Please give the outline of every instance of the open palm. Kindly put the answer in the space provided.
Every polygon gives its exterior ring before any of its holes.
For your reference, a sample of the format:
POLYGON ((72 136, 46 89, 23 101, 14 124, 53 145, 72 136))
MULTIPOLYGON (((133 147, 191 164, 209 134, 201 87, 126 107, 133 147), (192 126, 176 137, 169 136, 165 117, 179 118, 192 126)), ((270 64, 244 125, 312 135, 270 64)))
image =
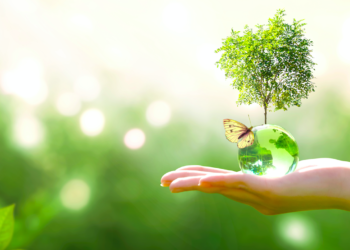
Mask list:
POLYGON ((210 193, 219 193, 233 200, 249 205, 253 207, 263 214, 270 215, 298 211, 320 209, 339 209, 350 210, 350 169, 350 163, 331 159, 324 158, 320 159, 316 159, 300 161, 297 170, 290 174, 280 177, 270 177, 258 176, 216 168, 199 166, 185 166, 164 175, 161 180, 162 186, 169 187, 172 193, 176 193, 195 190, 210 193))

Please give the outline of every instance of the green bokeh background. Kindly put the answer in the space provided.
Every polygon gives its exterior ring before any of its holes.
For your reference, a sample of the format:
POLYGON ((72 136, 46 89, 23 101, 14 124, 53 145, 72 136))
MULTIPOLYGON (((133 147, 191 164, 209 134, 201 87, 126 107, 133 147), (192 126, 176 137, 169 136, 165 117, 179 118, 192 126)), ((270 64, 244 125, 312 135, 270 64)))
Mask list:
POLYGON ((0 206, 16 203, 15 217, 16 221, 15 233, 10 249, 21 248, 38 250, 141 249, 270 249, 347 249, 350 243, 348 236, 350 213, 336 210, 309 211, 275 216, 265 216, 248 206, 229 200, 223 196, 191 192, 171 194, 167 188, 160 187, 160 179, 163 174, 185 165, 199 165, 238 170, 237 147, 225 139, 222 123, 223 118, 230 118, 249 124, 248 113, 254 126, 263 123, 263 109, 258 107, 235 106, 238 92, 232 89, 213 64, 216 60, 213 50, 220 46, 221 39, 229 35, 231 28, 242 30, 245 25, 263 24, 280 8, 286 8, 286 20, 305 19, 307 37, 314 41, 316 68, 316 90, 300 107, 268 114, 268 123, 279 125, 291 133, 299 143, 300 159, 331 158, 349 161, 350 133, 348 126, 350 121, 349 80, 350 53, 341 46, 349 37, 350 2, 346 1, 335 1, 323 3, 316 1, 214 1, 127 1, 45 1, 35 0, 7 1, 0 1, 0 72, 2 76, 15 65, 16 61, 28 56, 39 60, 44 70, 43 76, 49 92, 44 102, 37 105, 30 105, 17 96, 2 91, 0 97, 0 206), (102 88, 99 97, 91 102, 83 102, 80 111, 74 116, 66 117, 57 112, 56 101, 61 92, 73 91, 73 84, 78 76, 86 73, 94 75, 102 88), (14 129, 17 117, 30 114, 40 121, 44 132, 41 142, 32 147, 23 147, 16 140, 14 129), (69 210, 61 202, 60 193, 65 184, 72 179, 82 179, 89 187, 91 192, 87 205, 78 211, 69 210), (79 123, 80 115, 89 108, 98 108, 105 115, 105 127, 99 135, 91 137, 82 132, 79 123), (162 127, 154 127, 146 119, 146 108, 155 100, 162 100, 169 104, 171 111, 171 121, 162 127), (132 128, 140 128, 146 135, 145 145, 137 150, 130 150, 123 142, 124 135, 132 128), (168 15, 167 6, 174 8, 174 17, 168 15), (117 54, 106 49, 111 46, 117 46, 117 54))

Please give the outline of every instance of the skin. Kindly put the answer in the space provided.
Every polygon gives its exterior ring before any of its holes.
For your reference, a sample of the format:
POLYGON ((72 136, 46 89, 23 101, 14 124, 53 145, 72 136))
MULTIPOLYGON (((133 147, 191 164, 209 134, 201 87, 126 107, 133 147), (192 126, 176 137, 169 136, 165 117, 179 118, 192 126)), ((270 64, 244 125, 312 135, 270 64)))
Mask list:
POLYGON ((169 188, 172 193, 178 193, 186 191, 199 191, 207 193, 220 193, 228 198, 251 206, 263 214, 268 215, 272 215, 300 211, 322 209, 340 209, 350 211, 350 162, 347 162, 326 158, 316 159, 300 161, 296 171, 287 175, 280 177, 269 177, 259 176, 210 167, 206 167, 195 165, 182 167, 174 171, 165 174, 161 179, 161 185, 169 188))

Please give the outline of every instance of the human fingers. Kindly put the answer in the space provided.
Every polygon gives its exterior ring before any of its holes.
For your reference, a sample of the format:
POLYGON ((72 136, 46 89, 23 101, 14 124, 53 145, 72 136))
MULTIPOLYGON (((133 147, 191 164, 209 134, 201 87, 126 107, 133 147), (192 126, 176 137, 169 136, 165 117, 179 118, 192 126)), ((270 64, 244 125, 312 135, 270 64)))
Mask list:
POLYGON ((210 167, 208 167, 197 165, 188 165, 190 166, 186 166, 178 168, 176 171, 191 170, 202 171, 206 172, 219 173, 231 173, 235 171, 233 171, 222 169, 210 167))
POLYGON ((198 185, 200 181, 203 176, 195 176, 191 177, 178 178, 171 183, 170 188, 171 192, 176 193, 187 191, 194 191, 192 190, 201 191, 207 193, 218 193, 223 195, 233 200, 253 207, 264 214, 268 214, 268 213, 264 205, 264 199, 259 196, 244 189, 240 188, 234 188, 230 187, 230 188, 222 186, 202 186, 198 185))
POLYGON ((193 176, 191 177, 187 177, 179 178, 175 180, 170 184, 169 189, 170 189, 172 193, 177 193, 185 191, 190 191, 195 190, 204 192, 209 193, 214 193, 218 192, 224 188, 220 187, 202 187, 198 186, 199 182, 199 181, 202 176, 193 176))
POLYGON ((220 187, 220 186, 230 188, 236 188, 245 190, 255 194, 260 194, 267 193, 271 192, 274 188, 275 183, 277 183, 277 178, 271 178, 258 176, 247 174, 240 172, 224 174, 215 174, 201 177, 199 185, 207 187, 213 186, 220 187))
POLYGON ((325 158, 316 158, 318 159, 313 159, 303 160, 298 163, 297 170, 295 171, 300 171, 298 170, 303 169, 313 167, 331 167, 335 166, 350 167, 350 163, 345 161, 335 160, 337 159, 325 158))
POLYGON ((194 176, 202 176, 207 174, 211 174, 208 172, 199 171, 191 170, 186 170, 182 171, 172 171, 165 174, 161 179, 161 185, 165 187, 168 187, 175 179, 180 178, 194 176))

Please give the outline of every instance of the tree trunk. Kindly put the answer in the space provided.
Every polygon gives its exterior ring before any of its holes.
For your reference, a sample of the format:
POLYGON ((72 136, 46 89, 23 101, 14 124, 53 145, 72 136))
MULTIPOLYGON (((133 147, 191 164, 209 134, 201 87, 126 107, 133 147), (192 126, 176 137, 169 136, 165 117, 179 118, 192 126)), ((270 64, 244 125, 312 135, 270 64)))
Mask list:
POLYGON ((267 124, 267 106, 265 102, 264 107, 265 114, 264 112, 265 121, 265 124, 267 124))

